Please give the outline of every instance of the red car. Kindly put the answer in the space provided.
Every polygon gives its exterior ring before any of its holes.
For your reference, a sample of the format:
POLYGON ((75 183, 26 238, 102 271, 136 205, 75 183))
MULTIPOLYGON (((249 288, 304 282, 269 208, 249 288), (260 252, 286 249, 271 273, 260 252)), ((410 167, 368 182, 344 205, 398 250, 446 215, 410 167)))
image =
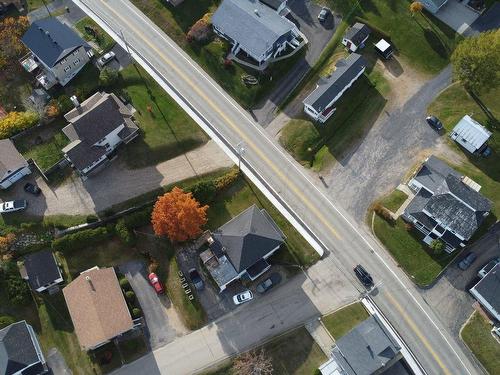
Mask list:
POLYGON ((150 273, 148 277, 150 283, 153 287, 155 290, 157 294, 162 294, 164 293, 164 289, 163 286, 159 280, 158 277, 155 273, 150 273))

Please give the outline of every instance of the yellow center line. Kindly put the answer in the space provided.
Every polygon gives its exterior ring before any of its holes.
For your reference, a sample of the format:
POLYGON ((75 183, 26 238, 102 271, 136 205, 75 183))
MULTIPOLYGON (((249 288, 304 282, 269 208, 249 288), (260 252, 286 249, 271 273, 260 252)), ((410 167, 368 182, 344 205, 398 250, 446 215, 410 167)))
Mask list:
POLYGON ((145 44, 155 51, 162 60, 179 76, 190 86, 190 88, 206 101, 206 102, 238 135, 272 170, 302 201, 306 205, 308 209, 315 213, 320 220, 330 231, 339 241, 341 238, 337 232, 325 217, 313 205, 304 195, 286 176, 250 139, 246 136, 236 124, 227 117, 211 99, 192 82, 192 80, 181 71, 154 45, 138 30, 130 24, 118 13, 110 6, 106 2, 102 1, 105 6, 120 19, 127 24, 127 27, 135 32, 145 44))
POLYGON ((387 297, 389 301, 393 304, 406 322, 415 333, 426 348, 443 371, 446 375, 451 375, 451 373, 446 367, 438 355, 437 355, 428 341, 423 335, 413 321, 406 313, 399 303, 395 299, 386 289, 384 293, 387 297))

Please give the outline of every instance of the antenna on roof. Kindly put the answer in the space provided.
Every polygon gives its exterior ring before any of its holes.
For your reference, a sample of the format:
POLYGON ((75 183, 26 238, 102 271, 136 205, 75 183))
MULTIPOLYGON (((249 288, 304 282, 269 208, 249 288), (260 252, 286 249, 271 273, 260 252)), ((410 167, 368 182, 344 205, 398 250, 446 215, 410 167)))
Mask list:
POLYGON ((88 276, 85 276, 86 281, 88 282, 92 290, 95 291, 95 288, 90 277, 91 276, 86 275, 88 276))

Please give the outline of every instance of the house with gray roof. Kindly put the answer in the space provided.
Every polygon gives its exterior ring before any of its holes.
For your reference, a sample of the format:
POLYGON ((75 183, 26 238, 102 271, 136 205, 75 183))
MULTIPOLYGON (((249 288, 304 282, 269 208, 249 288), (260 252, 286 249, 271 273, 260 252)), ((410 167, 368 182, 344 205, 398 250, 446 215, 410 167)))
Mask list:
POLYGON ((425 235, 423 241, 429 245, 435 240, 441 239, 446 245, 446 251, 451 252, 459 247, 464 247, 488 215, 491 209, 491 202, 479 193, 480 186, 469 178, 460 174, 438 158, 432 156, 427 159, 409 182, 408 185, 416 194, 404 211, 402 217, 425 235))
POLYGON ((450 134, 451 138, 469 152, 473 154, 485 154, 485 152, 488 148, 488 141, 492 134, 492 133, 478 122, 468 115, 465 115, 456 125, 450 134))
POLYGON ((208 249, 200 254, 201 260, 222 292, 230 283, 240 279, 255 280, 271 267, 267 260, 272 255, 279 250, 285 239, 284 235, 276 224, 265 210, 253 205, 213 232, 208 240, 208 249))
POLYGON ((39 375, 48 373, 48 369, 36 335, 32 327, 24 321, 19 321, 8 326, 0 330, 0 375, 39 375))
POLYGON ((422 5, 430 12, 434 14, 438 12, 448 1, 449 0, 421 0, 422 5))
POLYGON ((356 52, 358 48, 362 48, 369 37, 371 33, 370 28, 364 24, 357 21, 353 26, 349 27, 345 33, 342 40, 342 44, 351 52, 356 52))
POLYGON ((500 292, 499 294, 500 286, 500 264, 497 264, 475 285, 470 289, 471 293, 489 314, 498 322, 500 322, 500 292))
POLYGON ((32 173, 26 160, 17 150, 11 139, 2 139, 0 142, 0 189, 6 189, 23 177, 32 173))
POLYGON ((360 55, 356 53, 352 53, 347 58, 338 60, 335 70, 329 77, 320 79, 315 90, 310 93, 303 101, 304 108, 304 112, 316 121, 323 123, 327 121, 332 116, 336 109, 335 104, 340 98, 346 90, 350 88, 354 83, 364 72, 366 68, 366 60, 360 55))
POLYGON ((29 282, 31 289, 39 293, 55 287, 57 285, 63 282, 63 278, 60 270, 53 253, 49 250, 44 250, 29 254, 24 260, 23 266, 25 271, 21 273, 24 279, 29 282))
POLYGON ((288 48, 295 50, 300 44, 296 39, 301 35, 295 24, 278 14, 276 10, 267 5, 256 0, 224 0, 213 15, 211 20, 215 33, 227 40, 232 45, 228 58, 237 58, 241 61, 245 60, 258 69, 264 68, 273 58, 277 58, 288 48))
POLYGON ((64 87, 81 70, 90 59, 92 55, 91 47, 79 36, 72 29, 55 18, 51 17, 39 20, 33 22, 21 39, 22 42, 31 52, 20 60, 22 65, 28 72, 39 72, 37 79, 43 87, 47 89, 58 83, 64 87))
POLYGON ((62 131, 71 142, 62 150, 65 157, 78 172, 81 176, 85 178, 101 169, 114 155, 120 145, 128 143, 139 135, 139 129, 134 120, 132 111, 113 93, 98 92, 80 104, 75 96, 70 97, 76 107, 64 116, 69 123, 62 131))

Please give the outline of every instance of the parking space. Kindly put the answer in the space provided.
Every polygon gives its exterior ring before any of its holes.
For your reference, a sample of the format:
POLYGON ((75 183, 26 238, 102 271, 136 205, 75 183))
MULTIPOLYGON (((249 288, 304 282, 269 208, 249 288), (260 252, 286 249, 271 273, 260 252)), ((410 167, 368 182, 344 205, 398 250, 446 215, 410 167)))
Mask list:
POLYGON ((115 57, 108 63, 105 66, 110 68, 114 70, 121 70, 125 68, 132 63, 132 59, 128 52, 118 44, 115 44, 109 52, 114 53, 115 57))

